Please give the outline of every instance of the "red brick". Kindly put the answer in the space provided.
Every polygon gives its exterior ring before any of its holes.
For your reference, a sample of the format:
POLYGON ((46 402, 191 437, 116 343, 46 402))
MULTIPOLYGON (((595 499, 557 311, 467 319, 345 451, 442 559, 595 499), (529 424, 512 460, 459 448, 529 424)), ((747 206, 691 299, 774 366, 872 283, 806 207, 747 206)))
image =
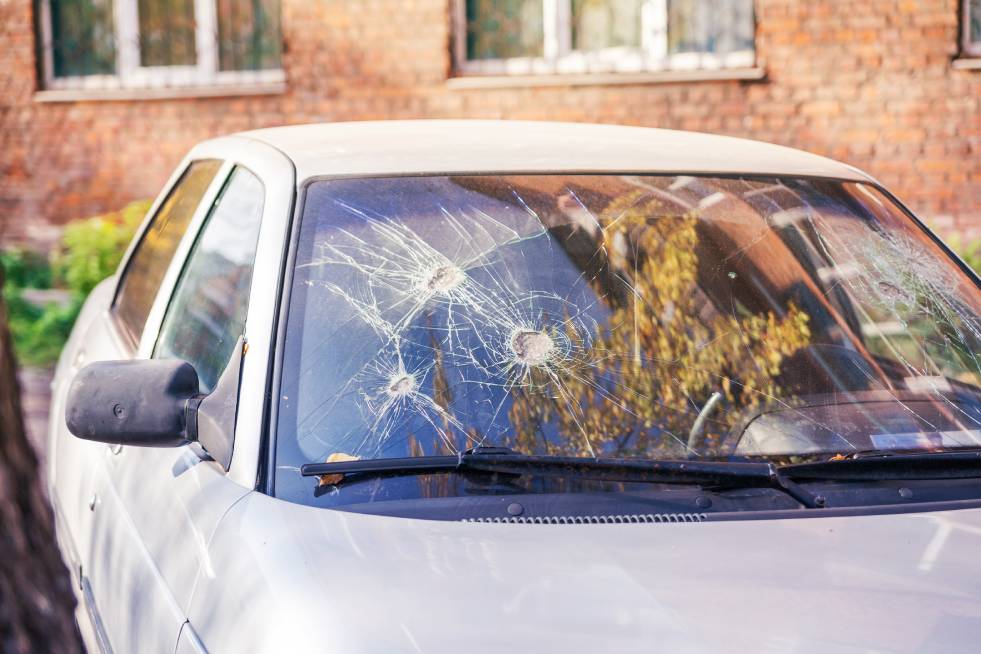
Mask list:
POLYGON ((415 0, 398 4, 389 0, 282 0, 287 92, 278 96, 121 102, 40 103, 33 100, 37 80, 30 0, 5 0, 0 7, 0 234, 28 234, 30 225, 67 220, 113 209, 132 199, 154 195, 185 151, 199 140, 227 132, 271 125, 328 120, 421 117, 501 117, 627 123, 719 132, 770 141, 842 158, 883 180, 925 218, 945 215, 950 228, 981 234, 981 72, 952 69, 949 61, 957 49, 958 0, 757 0, 757 61, 767 72, 767 81, 453 90, 445 84, 450 71, 450 0, 415 0))

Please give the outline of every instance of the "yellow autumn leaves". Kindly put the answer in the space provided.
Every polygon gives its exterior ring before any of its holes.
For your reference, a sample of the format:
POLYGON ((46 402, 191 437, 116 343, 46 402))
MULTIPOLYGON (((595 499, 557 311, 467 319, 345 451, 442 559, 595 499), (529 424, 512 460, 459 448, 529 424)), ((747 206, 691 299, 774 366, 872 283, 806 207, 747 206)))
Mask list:
MULTIPOLYGON (((698 215, 665 216, 657 201, 638 202, 638 194, 626 194, 610 203, 599 217, 601 232, 596 237, 607 258, 608 273, 593 280, 594 291, 607 302, 612 313, 587 345, 582 336, 568 334, 583 349, 560 378, 545 381, 544 388, 515 388, 510 413, 516 449, 577 456, 665 457, 686 455, 690 432, 698 413, 713 392, 722 394, 725 407, 712 415, 699 439, 699 450, 715 451, 732 425, 771 398, 783 395, 777 381, 783 361, 810 343, 809 316, 791 302, 782 316, 771 311, 754 313, 740 306, 735 293, 727 292, 725 297, 709 297, 699 284, 698 215)), ((739 282, 735 273, 721 270, 713 288, 717 295, 730 283, 734 289, 739 282)))

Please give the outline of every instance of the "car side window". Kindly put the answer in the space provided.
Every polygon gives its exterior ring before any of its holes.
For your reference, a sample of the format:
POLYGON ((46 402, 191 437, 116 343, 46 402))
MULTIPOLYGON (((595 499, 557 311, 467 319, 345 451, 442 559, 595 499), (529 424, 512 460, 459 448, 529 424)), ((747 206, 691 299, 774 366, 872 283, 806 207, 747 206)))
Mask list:
POLYGON ((139 340, 160 285, 176 250, 201 200, 221 166, 221 160, 199 160, 190 164, 158 210, 129 260, 123 273, 112 310, 124 331, 135 340, 139 340))
POLYGON ((152 358, 178 358, 191 363, 198 373, 202 392, 210 392, 230 359, 234 345, 244 330, 265 190, 257 177, 243 167, 236 167, 220 194, 193 247, 169 303, 152 358))

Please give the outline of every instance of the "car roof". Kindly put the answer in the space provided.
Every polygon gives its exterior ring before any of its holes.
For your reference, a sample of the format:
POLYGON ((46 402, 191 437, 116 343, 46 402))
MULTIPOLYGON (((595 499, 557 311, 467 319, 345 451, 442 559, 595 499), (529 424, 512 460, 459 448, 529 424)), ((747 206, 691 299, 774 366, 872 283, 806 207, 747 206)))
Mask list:
POLYGON ((326 123, 278 127, 242 132, 235 136, 261 141, 280 150, 295 163, 299 184, 312 177, 455 173, 538 173, 547 172, 749 174, 825 177, 867 182, 870 178, 853 167, 824 157, 781 146, 737 138, 701 133, 649 128, 575 123, 491 120, 402 120, 326 123))

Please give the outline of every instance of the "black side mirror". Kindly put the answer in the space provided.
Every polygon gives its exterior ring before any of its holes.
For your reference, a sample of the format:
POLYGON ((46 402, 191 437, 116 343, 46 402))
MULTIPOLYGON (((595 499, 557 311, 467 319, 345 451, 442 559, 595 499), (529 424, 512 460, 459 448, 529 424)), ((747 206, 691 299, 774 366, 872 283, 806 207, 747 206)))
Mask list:
POLYGON ((72 382, 66 402, 66 419, 69 430, 78 438, 106 443, 155 447, 177 447, 197 440, 212 458, 228 470, 232 458, 242 361, 246 349, 244 337, 239 337, 231 358, 212 392, 206 396, 200 394, 198 375, 191 364, 178 360, 136 360, 96 362, 83 367, 72 382))
POLYGON ((173 360, 98 361, 82 368, 71 383, 66 404, 66 422, 71 433, 82 439, 115 444, 170 447, 186 444, 193 436, 188 432, 189 414, 199 395, 198 374, 190 363, 173 360))

